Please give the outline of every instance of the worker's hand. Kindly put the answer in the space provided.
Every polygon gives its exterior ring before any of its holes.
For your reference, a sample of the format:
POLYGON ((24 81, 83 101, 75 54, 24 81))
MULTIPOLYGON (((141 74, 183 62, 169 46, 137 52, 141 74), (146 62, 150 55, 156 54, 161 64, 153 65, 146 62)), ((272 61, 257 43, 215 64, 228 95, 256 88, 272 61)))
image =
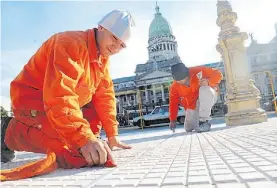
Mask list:
POLYGON ((169 127, 171 131, 172 130, 174 133, 175 131, 176 125, 176 121, 170 121, 169 127))
POLYGON ((124 149, 129 149, 133 148, 131 146, 126 144, 122 142, 115 136, 111 137, 108 137, 108 143, 111 149, 113 149, 113 147, 116 147, 124 149))
POLYGON ((209 80, 207 79, 202 79, 199 81, 199 85, 202 86, 209 86, 209 80))
POLYGON ((104 165, 109 157, 109 159, 113 159, 111 151, 106 142, 99 139, 90 141, 84 146, 79 150, 87 162, 89 166, 98 165, 104 165))

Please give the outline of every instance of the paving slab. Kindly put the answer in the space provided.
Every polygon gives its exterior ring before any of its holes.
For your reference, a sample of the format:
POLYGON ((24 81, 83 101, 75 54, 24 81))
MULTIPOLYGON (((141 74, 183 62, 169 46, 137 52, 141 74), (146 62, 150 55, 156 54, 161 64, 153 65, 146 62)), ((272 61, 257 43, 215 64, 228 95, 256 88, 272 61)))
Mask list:
MULTIPOLYGON (((47 187, 51 188, 60 187, 69 188, 82 187, 95 188, 99 187, 144 188, 177 188, 181 187, 194 188, 258 188, 262 187, 271 188, 277 188, 277 117, 268 118, 268 122, 258 124, 230 127, 226 127, 224 123, 222 124, 213 125, 212 130, 206 133, 186 133, 183 127, 179 125, 174 135, 169 131, 167 126, 150 128, 142 130, 132 129, 121 134, 119 138, 127 143, 134 145, 132 150, 116 150, 113 152, 118 163, 118 168, 107 168, 99 167, 65 170, 60 168, 55 172, 42 176, 16 181, 1 182, 0 187, 47 187)), ((17 152, 15 160, 9 163, 1 164, 1 169, 9 169, 25 163, 45 157, 46 155, 23 152, 17 152)))

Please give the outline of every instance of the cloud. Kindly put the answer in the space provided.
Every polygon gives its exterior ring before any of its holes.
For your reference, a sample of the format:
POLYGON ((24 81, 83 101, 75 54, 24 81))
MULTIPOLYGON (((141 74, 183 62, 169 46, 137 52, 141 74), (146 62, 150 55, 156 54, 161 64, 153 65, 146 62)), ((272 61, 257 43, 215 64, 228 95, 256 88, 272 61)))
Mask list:
MULTIPOLYGON (((6 39, 7 45, 2 48, 1 67, 1 95, 8 97, 10 81, 15 78, 29 59, 42 43, 45 40, 54 33, 69 30, 85 30, 88 28, 96 26, 99 19, 112 9, 117 8, 128 9, 132 14, 136 23, 136 28, 127 48, 120 53, 111 58, 111 74, 112 78, 116 78, 134 75, 136 64, 146 63, 148 59, 148 50, 147 52, 149 26, 154 17, 155 10, 154 9, 155 3, 142 1, 144 2, 69 2, 57 2, 53 3, 49 2, 34 2, 27 4, 21 2, 24 6, 19 6, 13 11, 2 18, 12 18, 12 22, 5 21, 3 28, 7 28, 1 37, 6 39), (34 20, 34 11, 38 11, 43 12, 34 20), (40 4, 40 9, 36 9, 34 4, 40 4), (29 16, 25 15, 30 9, 32 11, 29 16), (35 25, 38 20, 40 21, 39 27, 35 25), (12 35, 17 32, 21 35, 12 35), (54 14, 48 14, 51 10, 54 14), (28 24, 30 27, 23 28, 28 24), (41 22, 42 17, 45 22, 41 22), (23 12, 25 16, 22 19, 23 12)), ((178 52, 183 62, 190 66, 215 62, 220 60, 220 56, 216 49, 219 30, 220 28, 216 25, 217 13, 216 1, 193 1, 167 2, 158 2, 161 12, 170 24, 178 44, 178 52)), ((236 25, 244 32, 253 32, 256 39, 262 43, 268 42, 275 35, 274 25, 277 21, 277 0, 266 0, 266 3, 259 0, 251 0, 251 4, 249 1, 231 1, 233 9, 238 15, 238 19, 236 25)), ((249 43, 249 39, 245 44, 249 43)))
POLYGON ((111 74, 112 78, 116 78, 134 75, 135 73, 136 64, 139 64, 146 63, 148 59, 148 53, 147 49, 148 43, 147 44, 148 38, 148 31, 146 27, 142 27, 145 26, 150 25, 151 20, 137 20, 136 23, 136 27, 133 34, 131 39, 130 40, 127 45, 127 48, 122 50, 121 52, 111 57, 111 74))
MULTIPOLYGON (((175 2, 168 4, 160 3, 160 11, 170 24, 178 44, 178 53, 184 63, 190 66, 195 66, 203 64, 216 62, 221 60, 220 54, 216 51, 216 46, 218 43, 218 35, 221 29, 216 25, 217 15, 217 10, 216 1, 184 1, 180 2, 175 2)), ((275 33, 273 24, 277 22, 277 14, 276 9, 277 5, 277 1, 273 0, 267 0, 267 3, 257 0, 253 0, 250 4, 249 1, 231 1, 232 10, 237 13, 238 17, 236 24, 241 30, 241 32, 254 32, 254 37, 261 43, 269 42, 273 38, 275 33)), ((146 50, 148 38, 148 30, 153 17, 151 14, 146 14, 147 22, 145 23, 138 21, 137 27, 139 28, 137 33, 129 48, 128 49, 112 58, 112 64, 111 69, 112 77, 115 78, 134 75, 135 67, 137 63, 145 63, 148 59, 148 55, 146 50)), ((244 42, 245 46, 249 45, 250 40, 249 39, 244 42)))
POLYGON ((10 83, 19 73, 22 69, 23 67, 28 61, 36 50, 35 48, 31 49, 13 50, 6 50, 1 52, 1 64, 0 68, 1 76, 1 84, 0 82, 1 90, 1 95, 4 96, 8 97, 10 92, 10 83))
POLYGON ((234 12, 236 12, 238 17, 236 24, 241 30, 241 32, 245 32, 249 33, 253 32, 255 39, 256 39, 261 43, 266 43, 270 41, 273 37, 275 35, 274 24, 277 23, 277 13, 276 9, 277 5, 277 1, 275 0, 267 0, 263 1, 257 0, 251 0, 251 4, 250 1, 232 1, 231 4, 234 12))
POLYGON ((4 107, 5 110, 10 111, 10 105, 11 107, 10 103, 10 99, 8 97, 4 96, 0 96, 0 103, 2 107, 4 107))
MULTIPOLYGON (((215 10, 215 14, 211 16, 206 16, 203 22, 203 15, 208 14, 212 11, 204 9, 206 8, 200 3, 175 2, 169 5, 171 7, 167 7, 163 1, 160 6, 160 11, 165 19, 168 21, 172 28, 173 34, 176 38, 178 45, 178 53, 182 60, 189 66, 194 66, 207 63, 215 62, 220 60, 220 56, 216 49, 217 37, 219 30, 215 23, 216 18, 216 7, 214 3, 206 3, 215 10), (198 5, 201 5, 199 11, 203 13, 193 11, 198 5), (179 11, 181 9, 189 10, 184 13, 179 11)), ((148 35, 150 24, 154 18, 153 14, 155 13, 154 7, 151 14, 144 14, 144 19, 141 19, 140 15, 134 15, 138 18, 136 21, 136 33, 132 36, 129 47, 122 52, 111 58, 111 74, 113 78, 116 78, 134 75, 136 64, 146 63, 148 59, 148 53, 147 49, 148 43, 148 35)))
MULTIPOLYGON (((211 12, 216 11, 214 7, 214 3, 205 3, 201 3, 198 11, 190 12, 186 14, 185 18, 176 18, 170 23, 173 28, 174 34, 178 43, 178 51, 179 55, 185 64, 189 66, 196 66, 202 64, 210 63, 215 62, 220 60, 220 54, 216 51, 216 47, 219 29, 215 24, 216 16, 216 12, 212 15, 211 12), (204 6, 207 9, 203 9, 204 6)), ((197 6, 197 2, 189 4, 190 10, 194 10, 197 6)))

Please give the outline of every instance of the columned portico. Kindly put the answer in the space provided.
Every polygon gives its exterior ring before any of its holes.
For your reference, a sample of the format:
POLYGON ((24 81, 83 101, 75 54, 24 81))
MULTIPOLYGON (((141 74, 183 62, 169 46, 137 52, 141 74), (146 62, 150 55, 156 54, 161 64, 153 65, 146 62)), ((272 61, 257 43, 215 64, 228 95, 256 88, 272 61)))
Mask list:
POLYGON ((148 89, 146 85, 145 90, 145 95, 146 103, 149 103, 149 99, 148 96, 149 98, 148 93, 148 89))
POLYGON ((162 101, 165 102, 166 100, 165 101, 165 96, 163 84, 161 84, 161 88, 162 96, 162 101))
POLYGON ((156 93, 155 84, 152 84, 152 88, 154 100, 154 103, 157 103, 157 98, 156 93))

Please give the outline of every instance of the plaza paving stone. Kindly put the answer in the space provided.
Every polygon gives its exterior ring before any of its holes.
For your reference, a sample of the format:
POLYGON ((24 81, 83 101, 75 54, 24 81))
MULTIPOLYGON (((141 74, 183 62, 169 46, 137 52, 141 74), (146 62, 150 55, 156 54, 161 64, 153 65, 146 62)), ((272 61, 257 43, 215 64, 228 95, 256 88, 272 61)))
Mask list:
MULTIPOLYGON (((169 188, 177 188, 181 187, 196 188, 259 188, 263 187, 270 188, 277 188, 277 117, 272 117, 265 123, 250 125, 231 127, 227 127, 223 124, 214 125, 211 131, 206 133, 186 133, 181 125, 179 126, 174 134, 168 130, 168 126, 162 127, 149 128, 142 130, 130 130, 120 135, 122 140, 133 145, 133 149, 129 150, 115 150, 113 152, 118 163, 118 168, 107 168, 99 167, 65 170, 60 168, 55 172, 42 176, 16 181, 4 182, 0 183, 0 187, 47 187, 51 188, 62 187, 74 188, 77 187, 110 187, 131 188, 135 187, 142 188, 152 188, 156 187, 169 188)), ((44 157, 45 155, 22 152, 17 152, 15 161, 5 164, 1 164, 1 169, 8 169, 25 163, 30 161, 44 157)))

